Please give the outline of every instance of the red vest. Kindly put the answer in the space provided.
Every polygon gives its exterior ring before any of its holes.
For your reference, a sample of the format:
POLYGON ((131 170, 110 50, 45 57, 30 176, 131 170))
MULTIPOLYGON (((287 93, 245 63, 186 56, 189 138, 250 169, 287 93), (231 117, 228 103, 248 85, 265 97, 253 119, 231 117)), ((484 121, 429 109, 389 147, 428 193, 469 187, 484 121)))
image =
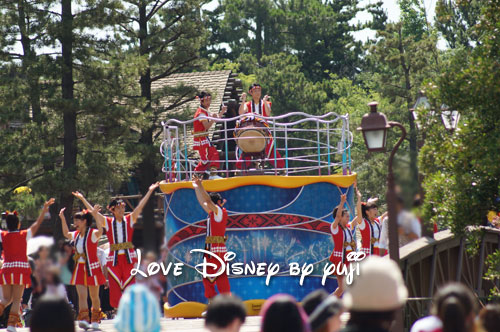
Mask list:
MULTIPOLYGON (((207 240, 211 237, 219 237, 223 238, 225 236, 225 232, 227 224, 227 212, 225 208, 221 208, 222 210, 222 220, 216 223, 214 213, 212 212, 209 213, 209 217, 207 221, 207 240)), ((213 241, 207 241, 207 245, 208 249, 213 252, 224 253, 227 251, 225 244, 225 241, 211 242, 213 241)))
POLYGON ((364 222, 365 226, 363 230, 360 229, 362 244, 362 251, 368 255, 372 254, 375 242, 378 242, 380 237, 381 226, 378 220, 379 219, 375 219, 373 223, 363 218, 362 222, 364 222), (375 226, 378 230, 378 236, 376 239, 374 236, 374 230, 375 226))
MULTIPOLYGON (((122 227, 122 241, 118 243, 118 236, 117 232, 118 230, 116 226, 117 222, 114 217, 106 217, 106 223, 107 227, 106 234, 109 241, 110 245, 119 243, 128 242, 132 243, 133 233, 134 231, 131 219, 131 214, 127 214, 129 215, 124 216, 122 222, 124 227, 122 227)), ((127 259, 130 264, 137 262, 137 257, 135 249, 126 249, 125 251, 127 259)), ((115 266, 117 265, 118 250, 110 250, 107 260, 109 265, 109 262, 113 262, 112 265, 115 266)))
MULTIPOLYGON (((345 258, 346 252, 345 242, 353 242, 354 240, 351 231, 348 227, 343 228, 338 225, 338 230, 336 234, 332 233, 332 237, 334 244, 334 249, 330 260, 338 262, 345 262, 346 256, 345 258)), ((355 246, 351 246, 352 250, 355 250, 355 246)))
MULTIPOLYGON (((87 274, 92 277, 96 272, 94 271, 101 269, 101 266, 98 257, 97 253, 98 241, 92 243, 92 234, 95 229, 87 228, 87 232, 86 241, 84 244, 84 249, 86 257, 87 274)), ((75 251, 79 241, 84 241, 85 235, 82 236, 79 231, 75 231, 75 251)))
MULTIPOLYGON (((246 103, 246 113, 252 113, 260 115, 265 116, 264 113, 265 110, 263 101, 261 99, 258 104, 254 104, 253 100, 246 103)), ((270 107, 272 104, 271 102, 267 102, 270 107)))
MULTIPOLYGON (((195 137, 194 135, 194 140, 197 141, 201 141, 207 137, 202 135, 198 136, 195 134, 199 133, 202 133, 207 131, 205 127, 201 121, 196 119, 193 123, 194 131, 195 137)), ((201 107, 199 107, 196 112, 194 117, 195 119, 202 115, 209 116, 208 111, 207 111, 201 107)))
POLYGON ((2 231, 1 233, 3 248, 4 264, 3 262, 2 270, 12 269, 17 271, 26 270, 31 271, 28 261, 27 256, 27 230, 22 230, 20 231, 15 231, 11 232, 7 231, 2 231))

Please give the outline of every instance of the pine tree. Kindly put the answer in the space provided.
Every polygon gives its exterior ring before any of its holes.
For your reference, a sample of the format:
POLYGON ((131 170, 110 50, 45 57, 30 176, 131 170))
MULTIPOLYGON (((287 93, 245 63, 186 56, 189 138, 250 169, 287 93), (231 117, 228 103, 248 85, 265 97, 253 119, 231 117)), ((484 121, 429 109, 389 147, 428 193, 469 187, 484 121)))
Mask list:
MULTIPOLYGON (((145 119, 139 128, 139 139, 136 148, 141 154, 140 162, 135 171, 141 192, 145 193, 150 185, 159 179, 161 161, 158 151, 158 138, 161 133, 161 120, 167 116, 166 112, 180 106, 187 101, 195 97, 195 89, 187 86, 169 87, 153 90, 153 83, 174 74, 191 70, 196 67, 199 56, 199 51, 206 37, 204 26, 200 14, 201 1, 197 0, 182 1, 160 0, 152 2, 142 0, 130 1, 123 1, 123 6, 114 10, 114 15, 119 18, 120 23, 117 28, 121 36, 122 47, 128 49, 128 56, 137 61, 144 61, 138 79, 138 86, 134 94, 128 97, 132 99, 140 98, 143 102, 140 112, 145 119), (159 100, 168 96, 171 102, 165 106, 160 105, 159 100)), ((147 250, 157 250, 154 220, 154 203, 151 199, 143 210, 144 230, 144 244, 147 250)))

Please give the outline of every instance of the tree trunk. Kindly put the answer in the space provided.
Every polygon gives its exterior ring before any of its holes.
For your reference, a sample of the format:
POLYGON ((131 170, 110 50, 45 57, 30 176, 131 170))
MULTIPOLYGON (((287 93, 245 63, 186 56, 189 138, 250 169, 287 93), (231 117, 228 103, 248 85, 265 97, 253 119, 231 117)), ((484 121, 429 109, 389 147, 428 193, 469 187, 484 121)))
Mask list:
POLYGON ((24 4, 24 0, 18 0, 18 23, 20 31, 24 57, 23 56, 22 64, 23 70, 26 77, 29 88, 29 98, 34 121, 41 125, 41 112, 40 97, 39 76, 33 73, 33 66, 36 62, 36 55, 31 46, 31 40, 30 40, 26 23, 27 21, 24 4))
MULTIPOLYGON (((62 87, 64 134, 64 149, 63 178, 66 180, 67 186, 61 194, 60 201, 60 205, 66 208, 66 216, 68 220, 71 216, 74 198, 71 192, 75 189, 75 185, 77 170, 77 143, 76 120, 76 113, 74 97, 74 89, 72 59, 73 36, 72 32, 73 26, 72 5, 70 0, 62 0, 61 38, 60 39, 62 50, 62 80, 61 87, 62 87)), ((58 239, 62 236, 60 227, 55 222, 54 227, 54 234, 58 239)))
POLYGON ((263 25, 263 21, 262 17, 258 14, 257 13, 256 22, 256 37, 255 41, 256 45, 256 56, 258 64, 261 65, 262 53, 262 46, 263 42, 262 37, 263 25))
MULTIPOLYGON (((147 193, 149 186, 156 181, 157 173, 154 163, 154 153, 156 152, 153 147, 153 130, 151 126, 148 130, 144 130, 141 134, 140 143, 144 148, 145 153, 136 173, 138 177, 140 190, 143 195, 147 193)), ((142 212, 143 234, 143 240, 144 250, 158 252, 156 240, 154 213, 154 195, 146 204, 142 212)), ((147 27, 146 7, 144 3, 139 6, 139 30, 140 52, 141 56, 148 54, 147 45, 148 32, 147 27)), ((152 98, 151 89, 151 71, 149 66, 140 78, 141 96, 148 101, 143 111, 148 114, 151 110, 151 102, 152 98)))
POLYGON ((399 49, 401 66, 403 70, 405 81, 406 98, 408 119, 410 128, 409 132, 410 158, 410 163, 411 181, 413 189, 413 194, 419 192, 418 187, 419 187, 417 158, 418 154, 417 147, 417 136, 414 119, 410 111, 409 110, 412 106, 412 97, 411 90, 412 88, 410 78, 410 67, 406 63, 405 55, 403 47, 402 34, 402 28, 400 24, 398 31, 399 41, 399 49))

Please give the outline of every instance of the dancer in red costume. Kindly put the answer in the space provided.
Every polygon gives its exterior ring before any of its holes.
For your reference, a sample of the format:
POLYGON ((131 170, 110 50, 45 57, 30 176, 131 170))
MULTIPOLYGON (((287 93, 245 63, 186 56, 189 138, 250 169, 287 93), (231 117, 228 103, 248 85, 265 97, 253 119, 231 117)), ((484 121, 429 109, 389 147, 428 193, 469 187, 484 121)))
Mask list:
POLYGON ((132 242, 133 232, 134 230, 133 225, 137 220, 149 198, 154 191, 159 185, 158 182, 151 185, 147 193, 141 200, 135 209, 130 213, 125 216, 125 202, 120 199, 113 199, 107 208, 112 212, 113 217, 105 217, 92 207, 88 201, 78 192, 74 193, 84 204, 87 209, 91 210, 96 221, 102 223, 110 244, 110 251, 107 260, 107 267, 109 279, 110 303, 112 307, 117 308, 122 294, 126 287, 135 283, 135 276, 131 276, 131 271, 137 262, 137 256, 132 242))
POLYGON ((0 272, 0 284, 2 285, 3 297, 0 301, 0 315, 2 315, 5 308, 12 302, 11 311, 8 318, 8 324, 7 331, 11 332, 15 332, 20 319, 18 312, 20 308, 20 302, 25 287, 31 286, 31 269, 29 265, 26 252, 27 250, 27 241, 36 234, 40 226, 44 219, 44 215, 48 212, 49 207, 56 201, 52 198, 44 203, 43 209, 34 224, 26 230, 19 230, 20 223, 17 212, 6 212, 6 220, 8 231, 2 231, 0 234, 0 242, 2 242, 4 260, 2 268, 0 272))
MULTIPOLYGON (((102 272, 101 266, 97 254, 98 241, 103 233, 103 226, 101 222, 96 221, 97 229, 91 228, 93 219, 90 211, 83 211, 74 214, 73 219, 74 225, 77 230, 73 232, 69 232, 68 226, 64 214, 65 208, 62 208, 59 214, 61 221, 63 235, 68 239, 74 241, 75 251, 74 259, 75 265, 71 280, 71 284, 76 286, 78 296, 79 312, 77 319, 82 326, 89 327, 87 323, 91 323, 92 329, 98 329, 102 314, 99 295, 99 286, 105 284, 106 280, 102 272), (87 299, 87 290, 90 295, 92 306, 92 312, 91 319, 89 319, 89 311, 87 299)), ((77 196, 78 192, 73 194, 77 196)))
POLYGON ((217 150, 211 143, 209 139, 208 131, 215 122, 215 120, 203 119, 198 119, 199 117, 204 116, 208 117, 209 116, 220 118, 226 112, 227 106, 223 105, 218 114, 209 114, 208 110, 211 104, 211 95, 206 92, 201 92, 197 97, 200 102, 200 106, 197 110, 194 117, 196 119, 193 123, 194 130, 193 149, 199 152, 200 160, 194 170, 198 173, 205 173, 209 168, 210 172, 210 179, 220 178, 216 173, 220 166, 219 159, 219 155, 217 150))
MULTIPOLYGON (((218 193, 210 193, 210 196, 203 187, 201 178, 194 177, 192 182, 198 202, 201 206, 209 215, 207 221, 207 232, 205 249, 217 255, 223 260, 227 249, 225 243, 226 241, 225 232, 227 224, 227 211, 223 206, 225 202, 218 193)), ((207 277, 203 279, 203 283, 205 290, 205 297, 209 300, 216 296, 215 285, 220 293, 230 293, 230 286, 227 274, 224 273, 214 278, 207 277)), ((207 263, 215 264, 218 267, 207 267, 207 274, 214 274, 221 269, 220 263, 214 256, 206 257, 207 263)))
MULTIPOLYGON (((352 231, 355 226, 359 224, 361 217, 359 212, 361 204, 361 194, 356 190, 358 198, 357 207, 357 215, 352 222, 349 222, 349 214, 348 210, 343 208, 346 202, 346 194, 342 194, 340 203, 333 211, 334 220, 331 225, 331 231, 334 244, 334 249, 330 257, 330 261, 336 266, 336 272, 340 263, 348 267, 349 263, 346 256, 351 252, 356 250, 356 244, 352 231)), ((332 293, 336 296, 340 298, 344 291, 343 281, 345 276, 340 274, 336 274, 338 286, 336 290, 332 293)))
POLYGON ((387 213, 377 218, 378 212, 377 199, 370 199, 365 203, 363 202, 361 207, 363 219, 358 227, 360 231, 361 237, 361 250, 367 255, 380 255, 379 244, 380 237, 381 233, 381 222, 387 213))
MULTIPOLYGON (((272 104, 269 100, 270 96, 266 95, 261 100, 262 92, 260 84, 254 82, 249 89, 249 93, 252 97, 252 101, 246 102, 246 93, 243 93, 241 97, 242 103, 240 104, 239 113, 241 115, 248 113, 267 117, 271 117, 271 106, 272 104)), ((274 144, 274 140, 271 135, 265 149, 265 157, 273 164, 275 168, 285 168, 285 162, 276 148, 274 144)), ((236 167, 241 168, 242 161, 238 160, 236 167)))

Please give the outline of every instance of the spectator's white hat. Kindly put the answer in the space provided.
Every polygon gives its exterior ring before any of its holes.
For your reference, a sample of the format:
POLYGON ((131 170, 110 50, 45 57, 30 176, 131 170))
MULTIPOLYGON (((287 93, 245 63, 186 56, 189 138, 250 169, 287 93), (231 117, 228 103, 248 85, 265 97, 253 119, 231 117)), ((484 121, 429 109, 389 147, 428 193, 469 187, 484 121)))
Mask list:
POLYGON ((356 311, 388 311, 397 309, 404 305, 408 296, 408 292, 403 280, 401 271, 395 262, 389 259, 376 256, 368 256, 360 265, 359 276, 355 276, 352 285, 348 286, 343 299, 345 305, 349 310, 356 311))

